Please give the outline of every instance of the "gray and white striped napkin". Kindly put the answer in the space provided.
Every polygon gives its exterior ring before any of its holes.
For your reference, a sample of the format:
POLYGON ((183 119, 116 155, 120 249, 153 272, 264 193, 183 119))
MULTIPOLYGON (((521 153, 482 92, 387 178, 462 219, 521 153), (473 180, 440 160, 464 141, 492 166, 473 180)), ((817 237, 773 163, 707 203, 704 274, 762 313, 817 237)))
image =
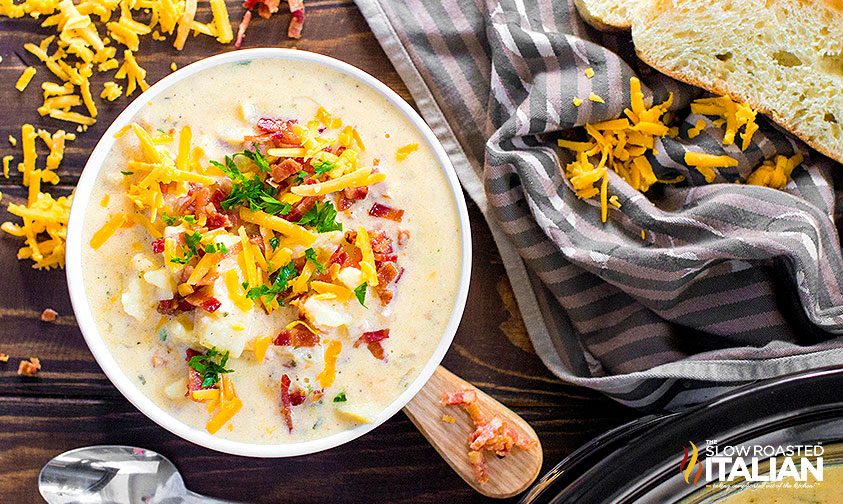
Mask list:
MULTIPOLYGON (((608 222, 602 224, 597 202, 577 199, 559 170, 572 159, 553 142, 560 133, 586 124, 618 117, 629 103, 629 78, 637 74, 648 87, 644 94, 658 103, 674 93, 672 110, 687 114, 687 104, 702 92, 656 73, 637 60, 628 36, 605 34, 592 29, 579 20, 571 0, 355 0, 456 167, 464 187, 484 213, 498 245, 535 348, 547 366, 561 379, 597 390, 634 407, 673 409, 700 401, 746 382, 815 367, 843 364, 843 259, 836 224, 838 218, 833 176, 842 168, 760 118, 761 128, 746 151, 721 145, 722 130, 709 127, 691 141, 685 135, 663 140, 651 162, 660 180, 685 174, 685 184, 652 187, 645 197, 612 173, 609 192, 618 195, 622 208, 610 210, 608 222), (807 156, 784 191, 729 183, 743 178, 764 159, 799 151, 807 156), (682 163, 689 144, 696 150, 733 155, 741 161, 737 168, 723 170, 712 185, 682 163), (572 106, 573 97, 586 98, 592 91, 605 99, 605 105, 587 100, 579 107, 572 106), (589 66, 596 72, 592 79, 583 74, 589 66)), ((680 129, 685 133, 701 116, 688 116, 680 129)))

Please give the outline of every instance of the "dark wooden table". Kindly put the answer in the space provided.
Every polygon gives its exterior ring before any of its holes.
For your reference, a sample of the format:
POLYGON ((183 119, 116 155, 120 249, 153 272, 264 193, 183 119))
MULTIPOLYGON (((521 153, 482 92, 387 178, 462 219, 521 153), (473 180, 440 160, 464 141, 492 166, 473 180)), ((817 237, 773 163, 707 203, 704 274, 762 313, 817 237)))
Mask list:
MULTIPOLYGON (((0 501, 17 503, 38 502, 37 476, 45 461, 66 450, 92 444, 129 444, 155 449, 170 458, 180 468, 190 489, 216 497, 251 502, 315 502, 338 501, 383 502, 466 502, 483 500, 458 478, 401 413, 364 437, 327 452, 292 459, 266 460, 223 455, 183 441, 154 424, 127 402, 105 377, 87 349, 71 311, 63 270, 40 272, 15 259, 18 240, 5 235, 0 240, 0 350, 13 356, 7 364, 0 364, 0 501), (36 378, 21 378, 15 373, 20 358, 39 356, 44 367, 36 378), (39 321, 41 310, 51 307, 61 314, 55 324, 39 321)), ((621 407, 591 391, 563 384, 545 369, 529 343, 498 254, 479 210, 469 203, 474 249, 473 276, 466 312, 454 343, 444 361, 445 366, 494 396, 532 423, 544 446, 546 470, 588 439, 635 416, 635 412, 621 407)), ((309 0, 304 36, 300 41, 286 40, 287 13, 267 21, 257 19, 250 27, 244 47, 265 46, 293 47, 326 54, 356 65, 386 83, 407 100, 412 99, 351 0, 309 0)), ((52 131, 68 125, 39 117, 35 109, 41 101, 40 83, 50 74, 21 46, 50 34, 30 18, 11 20, 0 17, 0 156, 13 153, 20 161, 20 151, 5 140, 9 133, 20 139, 20 124, 27 121, 52 131), (37 67, 39 72, 24 94, 18 93, 13 85, 27 63, 37 67)), ((190 38, 183 53, 175 51, 167 42, 144 41, 139 61, 148 71, 150 84, 168 73, 172 61, 180 66, 233 47, 220 45, 211 38, 190 38)), ((98 138, 129 100, 123 98, 101 107, 99 122, 69 145, 56 194, 69 194, 98 138)), ((26 193, 15 170, 10 180, 0 179, 3 202, 24 200, 26 193)), ((234 23, 240 20, 239 1, 228 0, 234 23)), ((197 18, 209 19, 207 4, 201 6, 197 18)), ((9 220, 4 203, 0 221, 9 220)), ((102 75, 91 88, 101 89, 102 75)))

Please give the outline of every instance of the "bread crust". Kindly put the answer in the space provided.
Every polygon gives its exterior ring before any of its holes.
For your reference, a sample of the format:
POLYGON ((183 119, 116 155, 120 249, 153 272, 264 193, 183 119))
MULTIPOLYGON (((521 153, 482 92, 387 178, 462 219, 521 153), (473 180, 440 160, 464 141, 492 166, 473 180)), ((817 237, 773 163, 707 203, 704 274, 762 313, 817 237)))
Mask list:
MULTIPOLYGON (((589 0, 574 0, 575 6, 581 18, 588 24, 598 30, 610 32, 629 32, 631 28, 632 23, 630 19, 620 19, 616 20, 602 19, 596 16, 590 12, 588 5, 589 0)), ((613 0, 616 1, 624 1, 622 0, 613 0)), ((837 0, 842 2, 843 0, 837 0)))
POLYGON ((740 102, 748 104, 754 109, 763 114, 819 152, 843 164, 843 152, 832 152, 813 137, 801 132, 792 124, 772 110, 767 108, 761 103, 749 96, 745 96, 728 88, 722 81, 721 85, 705 83, 688 75, 661 66, 636 47, 635 51, 639 59, 659 72, 672 78, 703 89, 715 94, 728 95, 740 102))

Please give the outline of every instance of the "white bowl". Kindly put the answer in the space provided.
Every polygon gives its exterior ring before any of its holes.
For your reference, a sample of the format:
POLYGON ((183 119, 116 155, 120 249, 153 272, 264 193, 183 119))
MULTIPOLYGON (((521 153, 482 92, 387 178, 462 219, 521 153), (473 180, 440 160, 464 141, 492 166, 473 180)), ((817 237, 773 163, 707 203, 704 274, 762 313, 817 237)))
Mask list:
POLYGON ((404 100, 384 84, 358 68, 329 57, 304 51, 273 48, 262 48, 228 52, 198 61, 167 76, 138 97, 116 118, 95 147, 85 167, 75 191, 67 232, 66 271, 69 291, 77 322, 92 353, 104 372, 121 393, 146 416, 177 436, 210 449, 231 454, 255 457, 288 457, 326 450, 350 441, 374 429, 396 413, 423 387, 443 358, 453 339, 463 312, 468 290, 471 265, 471 239, 466 204, 457 177, 444 149, 426 123, 404 100), (459 286, 447 327, 431 357, 411 385, 370 423, 320 439, 288 444, 253 444, 223 439, 185 424, 151 401, 123 372, 101 336, 92 316, 92 309, 86 296, 82 267, 82 233, 86 208, 89 204, 96 179, 107 155, 115 143, 114 134, 132 120, 139 110, 173 85, 198 73, 219 65, 256 59, 269 59, 303 61, 326 67, 348 75, 377 92, 393 105, 395 112, 407 117, 431 148, 448 181, 459 216, 462 264, 459 286))

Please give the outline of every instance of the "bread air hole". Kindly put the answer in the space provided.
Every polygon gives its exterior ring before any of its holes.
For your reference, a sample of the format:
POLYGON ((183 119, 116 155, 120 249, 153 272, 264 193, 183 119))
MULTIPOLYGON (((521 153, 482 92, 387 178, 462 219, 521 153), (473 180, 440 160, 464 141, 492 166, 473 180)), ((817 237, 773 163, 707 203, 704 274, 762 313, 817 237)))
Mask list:
POLYGON ((840 78, 843 78, 843 55, 837 55, 833 56, 823 56, 819 59, 818 64, 819 69, 824 73, 833 76, 840 78))
POLYGON ((830 112, 826 112, 823 117, 823 120, 830 123, 838 123, 838 122, 835 115, 834 114, 830 112))
POLYGON ((793 67, 802 65, 802 60, 792 53, 783 50, 779 50, 772 54, 772 58, 781 66, 788 67, 793 67))
POLYGON ((727 53, 716 54, 715 57, 719 60, 724 62, 729 61, 732 57, 732 53, 730 52, 725 52, 727 53))

